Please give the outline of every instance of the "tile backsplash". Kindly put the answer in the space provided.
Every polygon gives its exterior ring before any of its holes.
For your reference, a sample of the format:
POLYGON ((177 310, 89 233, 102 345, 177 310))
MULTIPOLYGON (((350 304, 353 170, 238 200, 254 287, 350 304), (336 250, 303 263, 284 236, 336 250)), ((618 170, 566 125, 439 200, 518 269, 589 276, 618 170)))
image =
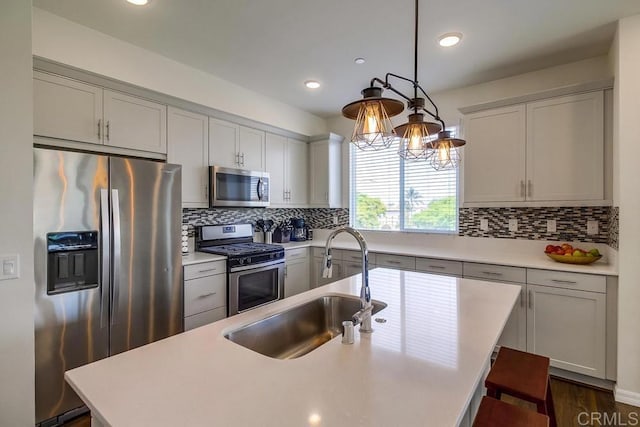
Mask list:
POLYGON ((255 225, 256 221, 260 219, 271 219, 277 224, 291 218, 304 218, 307 225, 312 228, 335 228, 341 226, 348 225, 349 221, 349 213, 348 209, 334 209, 312 208, 301 209, 291 208, 225 208, 203 209, 185 208, 183 211, 183 217, 182 222, 191 226, 190 229, 193 230, 193 226, 200 225, 210 225, 244 223, 251 223, 255 225))
MULTIPOLYGON (((575 241, 605 243, 618 250, 618 227, 619 207, 594 206, 592 207, 542 207, 510 208, 459 208, 459 235, 469 237, 506 238, 561 241, 575 241), (587 221, 598 221, 598 234, 587 235, 587 221), (547 234, 547 220, 556 220, 556 232, 547 234), (509 219, 518 219, 518 231, 511 232, 508 227, 509 219), (488 219, 488 231, 480 230, 480 219, 488 219)), ((184 208, 183 213, 183 223, 189 225, 189 234, 193 236, 193 226, 238 223, 248 222, 254 224, 259 219, 272 219, 276 224, 288 219, 303 217, 311 228, 320 228, 331 229, 349 224, 349 209, 295 208, 230 208, 202 209, 184 208)))
POLYGON ((593 206, 589 207, 534 207, 512 208, 459 208, 459 235, 473 237, 514 238, 519 239, 565 241, 578 241, 600 243, 608 243, 610 239, 611 217, 611 207, 605 206, 593 206), (594 234, 587 234, 587 221, 598 221, 598 232, 594 234), (556 220, 556 232, 547 232, 547 220, 556 220), (510 219, 518 219, 517 231, 510 231, 508 225, 510 219), (480 219, 488 219, 488 231, 480 230, 480 219))

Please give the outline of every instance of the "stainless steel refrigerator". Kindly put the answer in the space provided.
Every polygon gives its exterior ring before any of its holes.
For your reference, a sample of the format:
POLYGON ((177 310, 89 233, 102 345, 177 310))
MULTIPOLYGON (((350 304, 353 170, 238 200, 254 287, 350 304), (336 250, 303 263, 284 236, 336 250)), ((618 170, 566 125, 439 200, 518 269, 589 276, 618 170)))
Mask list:
POLYGON ((183 331, 183 299, 180 245, 181 231, 181 173, 180 166, 145 160, 36 148, 34 154, 34 240, 36 293, 35 335, 36 367, 36 422, 45 425, 55 422, 52 418, 62 416, 58 421, 73 415, 82 402, 63 379, 64 371, 179 333, 183 331))

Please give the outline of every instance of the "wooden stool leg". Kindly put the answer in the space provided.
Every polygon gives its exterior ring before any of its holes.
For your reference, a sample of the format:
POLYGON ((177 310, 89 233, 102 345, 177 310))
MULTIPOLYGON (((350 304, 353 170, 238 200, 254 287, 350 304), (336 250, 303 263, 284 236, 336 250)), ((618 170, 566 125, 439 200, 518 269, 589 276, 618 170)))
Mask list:
POLYGON ((546 412, 549 417, 550 421, 550 427, 557 427, 556 421, 555 410, 552 396, 550 380, 548 379, 547 391, 546 396, 545 404, 546 406, 547 412, 546 412))
POLYGON ((497 389, 491 388, 487 388, 487 396, 500 400, 502 392, 497 389))

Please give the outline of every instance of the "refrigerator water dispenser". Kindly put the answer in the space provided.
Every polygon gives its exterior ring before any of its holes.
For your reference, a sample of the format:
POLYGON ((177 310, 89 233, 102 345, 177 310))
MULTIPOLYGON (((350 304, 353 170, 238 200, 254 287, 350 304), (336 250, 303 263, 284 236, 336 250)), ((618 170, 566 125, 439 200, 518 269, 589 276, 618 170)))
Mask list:
POLYGON ((84 231, 82 232, 56 232, 47 234, 47 250, 48 254, 47 265, 47 294, 57 294, 85 289, 98 287, 99 262, 98 243, 98 231, 84 231))

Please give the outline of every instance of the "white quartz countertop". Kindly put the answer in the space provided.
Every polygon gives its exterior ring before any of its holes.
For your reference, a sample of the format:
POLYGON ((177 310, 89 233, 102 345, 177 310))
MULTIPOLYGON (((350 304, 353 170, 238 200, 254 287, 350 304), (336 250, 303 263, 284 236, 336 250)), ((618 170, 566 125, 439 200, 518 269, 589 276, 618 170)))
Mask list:
POLYGON ((187 255, 182 257, 182 264, 183 266, 213 261, 226 260, 226 257, 221 255, 211 254, 200 252, 191 252, 187 255))
POLYGON ((373 317, 386 319, 386 323, 373 322, 374 331, 371 335, 357 333, 354 345, 343 345, 339 336, 306 355, 292 360, 278 360, 261 355, 227 340, 224 333, 326 294, 359 294, 360 279, 357 275, 197 329, 66 372, 66 379, 90 408, 97 421, 110 426, 307 426, 455 426, 460 422, 520 291, 518 286, 377 268, 370 273, 372 297, 389 305, 373 317))
MULTIPOLYGON (((614 276, 619 275, 615 259, 616 252, 602 244, 578 243, 573 242, 575 246, 585 249, 596 247, 605 255, 601 260, 589 265, 576 265, 557 262, 547 257, 543 252, 546 244, 560 244, 560 242, 538 241, 526 241, 510 239, 466 238, 432 235, 424 235, 417 233, 380 233, 364 232, 370 252, 471 262, 581 273, 614 276)), ((303 247, 325 247, 326 239, 331 230, 314 230, 314 239, 309 241, 282 243, 275 243, 283 246, 285 250, 303 247)), ((337 249, 360 250, 357 243, 350 235, 342 234, 333 241, 332 247, 337 249)), ((190 257, 183 257, 183 264, 209 261, 213 255, 199 254, 192 258, 190 253, 190 257)))

